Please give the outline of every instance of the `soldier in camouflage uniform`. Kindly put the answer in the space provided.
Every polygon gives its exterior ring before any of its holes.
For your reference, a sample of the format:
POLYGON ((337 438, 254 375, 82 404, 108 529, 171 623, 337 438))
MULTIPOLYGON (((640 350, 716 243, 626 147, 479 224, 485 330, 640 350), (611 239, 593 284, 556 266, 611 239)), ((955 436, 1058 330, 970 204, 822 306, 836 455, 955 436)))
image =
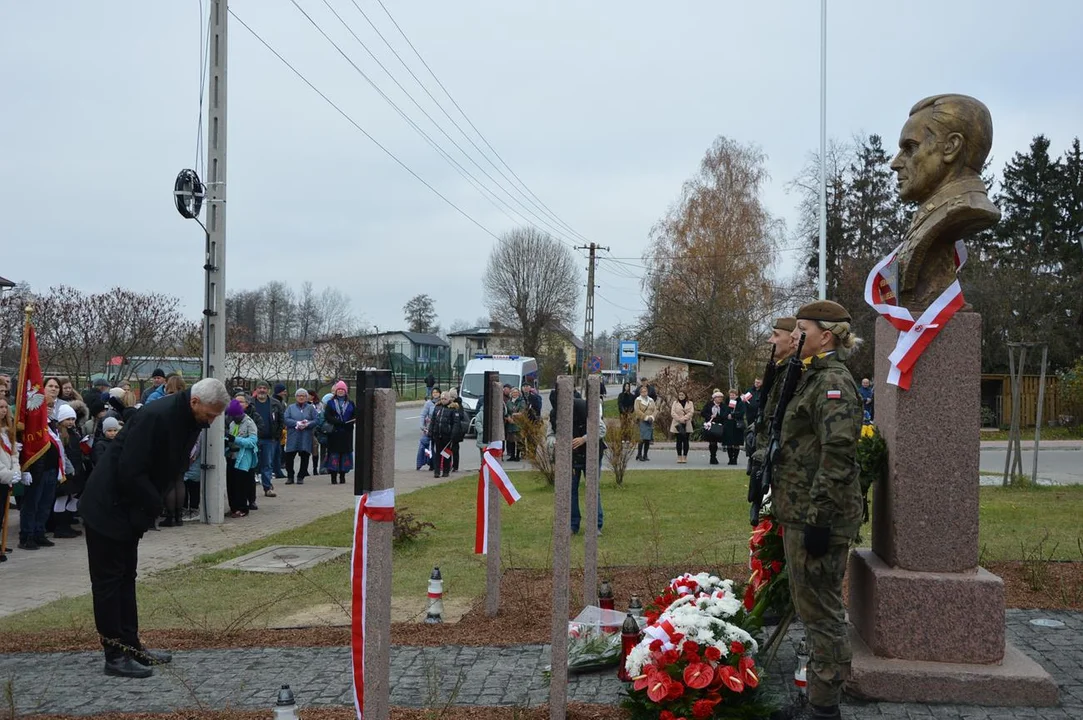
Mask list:
POLYGON ((797 322, 794 317, 781 317, 776 319, 773 325, 772 334, 768 341, 774 348, 773 360, 775 368, 764 373, 764 385, 768 391, 766 397, 762 397, 762 386, 759 402, 761 409, 758 420, 753 429, 755 436, 754 452, 752 457, 755 467, 762 464, 768 442, 769 426, 781 389, 784 371, 783 366, 795 350, 792 334, 797 322))
POLYGON ((801 356, 806 368, 784 416, 772 498, 774 516, 784 525, 784 547, 794 608, 805 625, 810 649, 808 668, 809 706, 795 706, 775 715, 779 718, 841 718, 838 706, 843 684, 849 675, 851 655, 841 589, 850 545, 862 524, 863 508, 856 455, 862 420, 862 406, 855 382, 843 362, 858 342, 850 330, 850 315, 842 306, 827 300, 804 305, 798 312, 794 338, 807 334, 801 356))

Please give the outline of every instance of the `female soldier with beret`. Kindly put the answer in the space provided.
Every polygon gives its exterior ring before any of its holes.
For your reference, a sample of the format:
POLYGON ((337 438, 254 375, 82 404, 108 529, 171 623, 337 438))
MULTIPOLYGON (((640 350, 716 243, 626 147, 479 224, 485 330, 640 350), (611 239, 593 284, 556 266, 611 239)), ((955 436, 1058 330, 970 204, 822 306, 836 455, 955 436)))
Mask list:
POLYGON ((843 362, 858 343, 850 328, 851 315, 839 304, 829 301, 816 301, 799 308, 793 338, 806 334, 801 356, 805 370, 784 415, 772 497, 773 513, 785 528, 784 547, 794 608, 805 624, 811 652, 808 667, 809 707, 794 706, 775 714, 776 718, 808 717, 825 720, 841 717, 838 706, 844 681, 849 675, 851 656, 841 590, 851 540, 855 539, 862 521, 863 509, 856 459, 856 449, 862 422, 862 407, 856 384, 843 362))

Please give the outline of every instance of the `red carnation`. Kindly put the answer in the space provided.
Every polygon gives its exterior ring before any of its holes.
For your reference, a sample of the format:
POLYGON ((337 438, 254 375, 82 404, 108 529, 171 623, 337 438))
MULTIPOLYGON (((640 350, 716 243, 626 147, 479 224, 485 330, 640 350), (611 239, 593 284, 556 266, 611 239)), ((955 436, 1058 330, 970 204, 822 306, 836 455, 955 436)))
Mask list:
POLYGON ((746 610, 751 611, 755 605, 755 591, 751 583, 746 586, 743 603, 746 610))
POLYGON ((666 700, 673 701, 682 697, 684 693, 684 685, 678 681, 671 681, 669 685, 666 700))
POLYGON ((649 650, 653 652, 657 652, 661 650, 663 646, 662 640, 656 639, 649 644, 649 650))
POLYGON ((676 650, 668 650, 663 653, 659 662, 660 666, 664 667, 677 662, 680 656, 676 650))
POLYGON ((701 699, 692 704, 692 716, 698 720, 705 720, 713 714, 716 703, 706 699, 701 699))
POLYGON ((702 689, 707 687, 710 683, 714 676, 714 670, 709 664, 696 662, 698 663, 690 663, 685 669, 683 675, 684 683, 691 689, 702 689))
POLYGON ((662 710, 659 716, 659 720, 676 720, 676 716, 672 712, 668 710, 662 710))
POLYGON ((648 610, 644 613, 647 623, 652 625, 656 623, 660 617, 660 613, 648 610))
POLYGON ((774 560, 771 564, 772 571, 776 574, 780 572, 783 566, 782 561, 774 560))
POLYGON ((716 662, 720 661, 722 656, 720 651, 717 647, 711 646, 705 650, 704 655, 706 658, 708 660, 716 662))
POLYGON ((742 679, 734 668, 728 665, 719 668, 719 673, 722 677, 723 685, 732 691, 738 693, 743 692, 744 688, 744 683, 742 679))
POLYGON ((732 641, 730 646, 730 650, 732 654, 738 655, 742 655, 744 653, 745 649, 743 644, 737 641, 732 641))

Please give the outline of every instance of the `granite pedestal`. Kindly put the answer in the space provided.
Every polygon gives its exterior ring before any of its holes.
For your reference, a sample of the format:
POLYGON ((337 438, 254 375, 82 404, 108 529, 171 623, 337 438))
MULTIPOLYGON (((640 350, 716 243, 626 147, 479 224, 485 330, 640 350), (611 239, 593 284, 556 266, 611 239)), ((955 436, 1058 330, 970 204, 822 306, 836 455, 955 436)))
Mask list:
POLYGON ((886 384, 889 357, 899 333, 882 319, 877 322, 875 419, 888 447, 887 475, 873 487, 872 548, 855 550, 849 559, 849 613, 855 637, 850 693, 881 700, 1006 705, 1051 705, 1057 703, 1057 687, 1049 675, 1034 661, 1004 641, 1004 583, 978 565, 980 421, 981 317, 974 313, 959 313, 948 323, 916 363, 910 391, 886 384))

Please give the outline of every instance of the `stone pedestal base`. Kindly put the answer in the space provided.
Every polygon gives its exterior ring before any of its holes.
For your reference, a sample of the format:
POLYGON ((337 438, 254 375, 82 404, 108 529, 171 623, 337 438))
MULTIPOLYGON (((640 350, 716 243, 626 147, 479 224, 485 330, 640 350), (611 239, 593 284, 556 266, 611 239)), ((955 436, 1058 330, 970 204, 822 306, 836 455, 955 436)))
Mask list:
POLYGON ((865 548, 851 552, 848 569, 850 581, 849 615, 852 623, 872 652, 879 657, 957 663, 997 663, 1003 658, 1005 645, 1003 581, 980 567, 972 572, 918 572, 889 567, 877 554, 865 548))
POLYGON ((1033 660, 1009 643, 1005 645, 1003 661, 996 664, 968 664, 890 659, 875 656, 856 632, 851 632, 853 655, 851 677, 846 686, 847 692, 859 697, 891 702, 910 702, 1004 706, 1050 707, 1058 704, 1058 688, 1052 677, 1033 660))

